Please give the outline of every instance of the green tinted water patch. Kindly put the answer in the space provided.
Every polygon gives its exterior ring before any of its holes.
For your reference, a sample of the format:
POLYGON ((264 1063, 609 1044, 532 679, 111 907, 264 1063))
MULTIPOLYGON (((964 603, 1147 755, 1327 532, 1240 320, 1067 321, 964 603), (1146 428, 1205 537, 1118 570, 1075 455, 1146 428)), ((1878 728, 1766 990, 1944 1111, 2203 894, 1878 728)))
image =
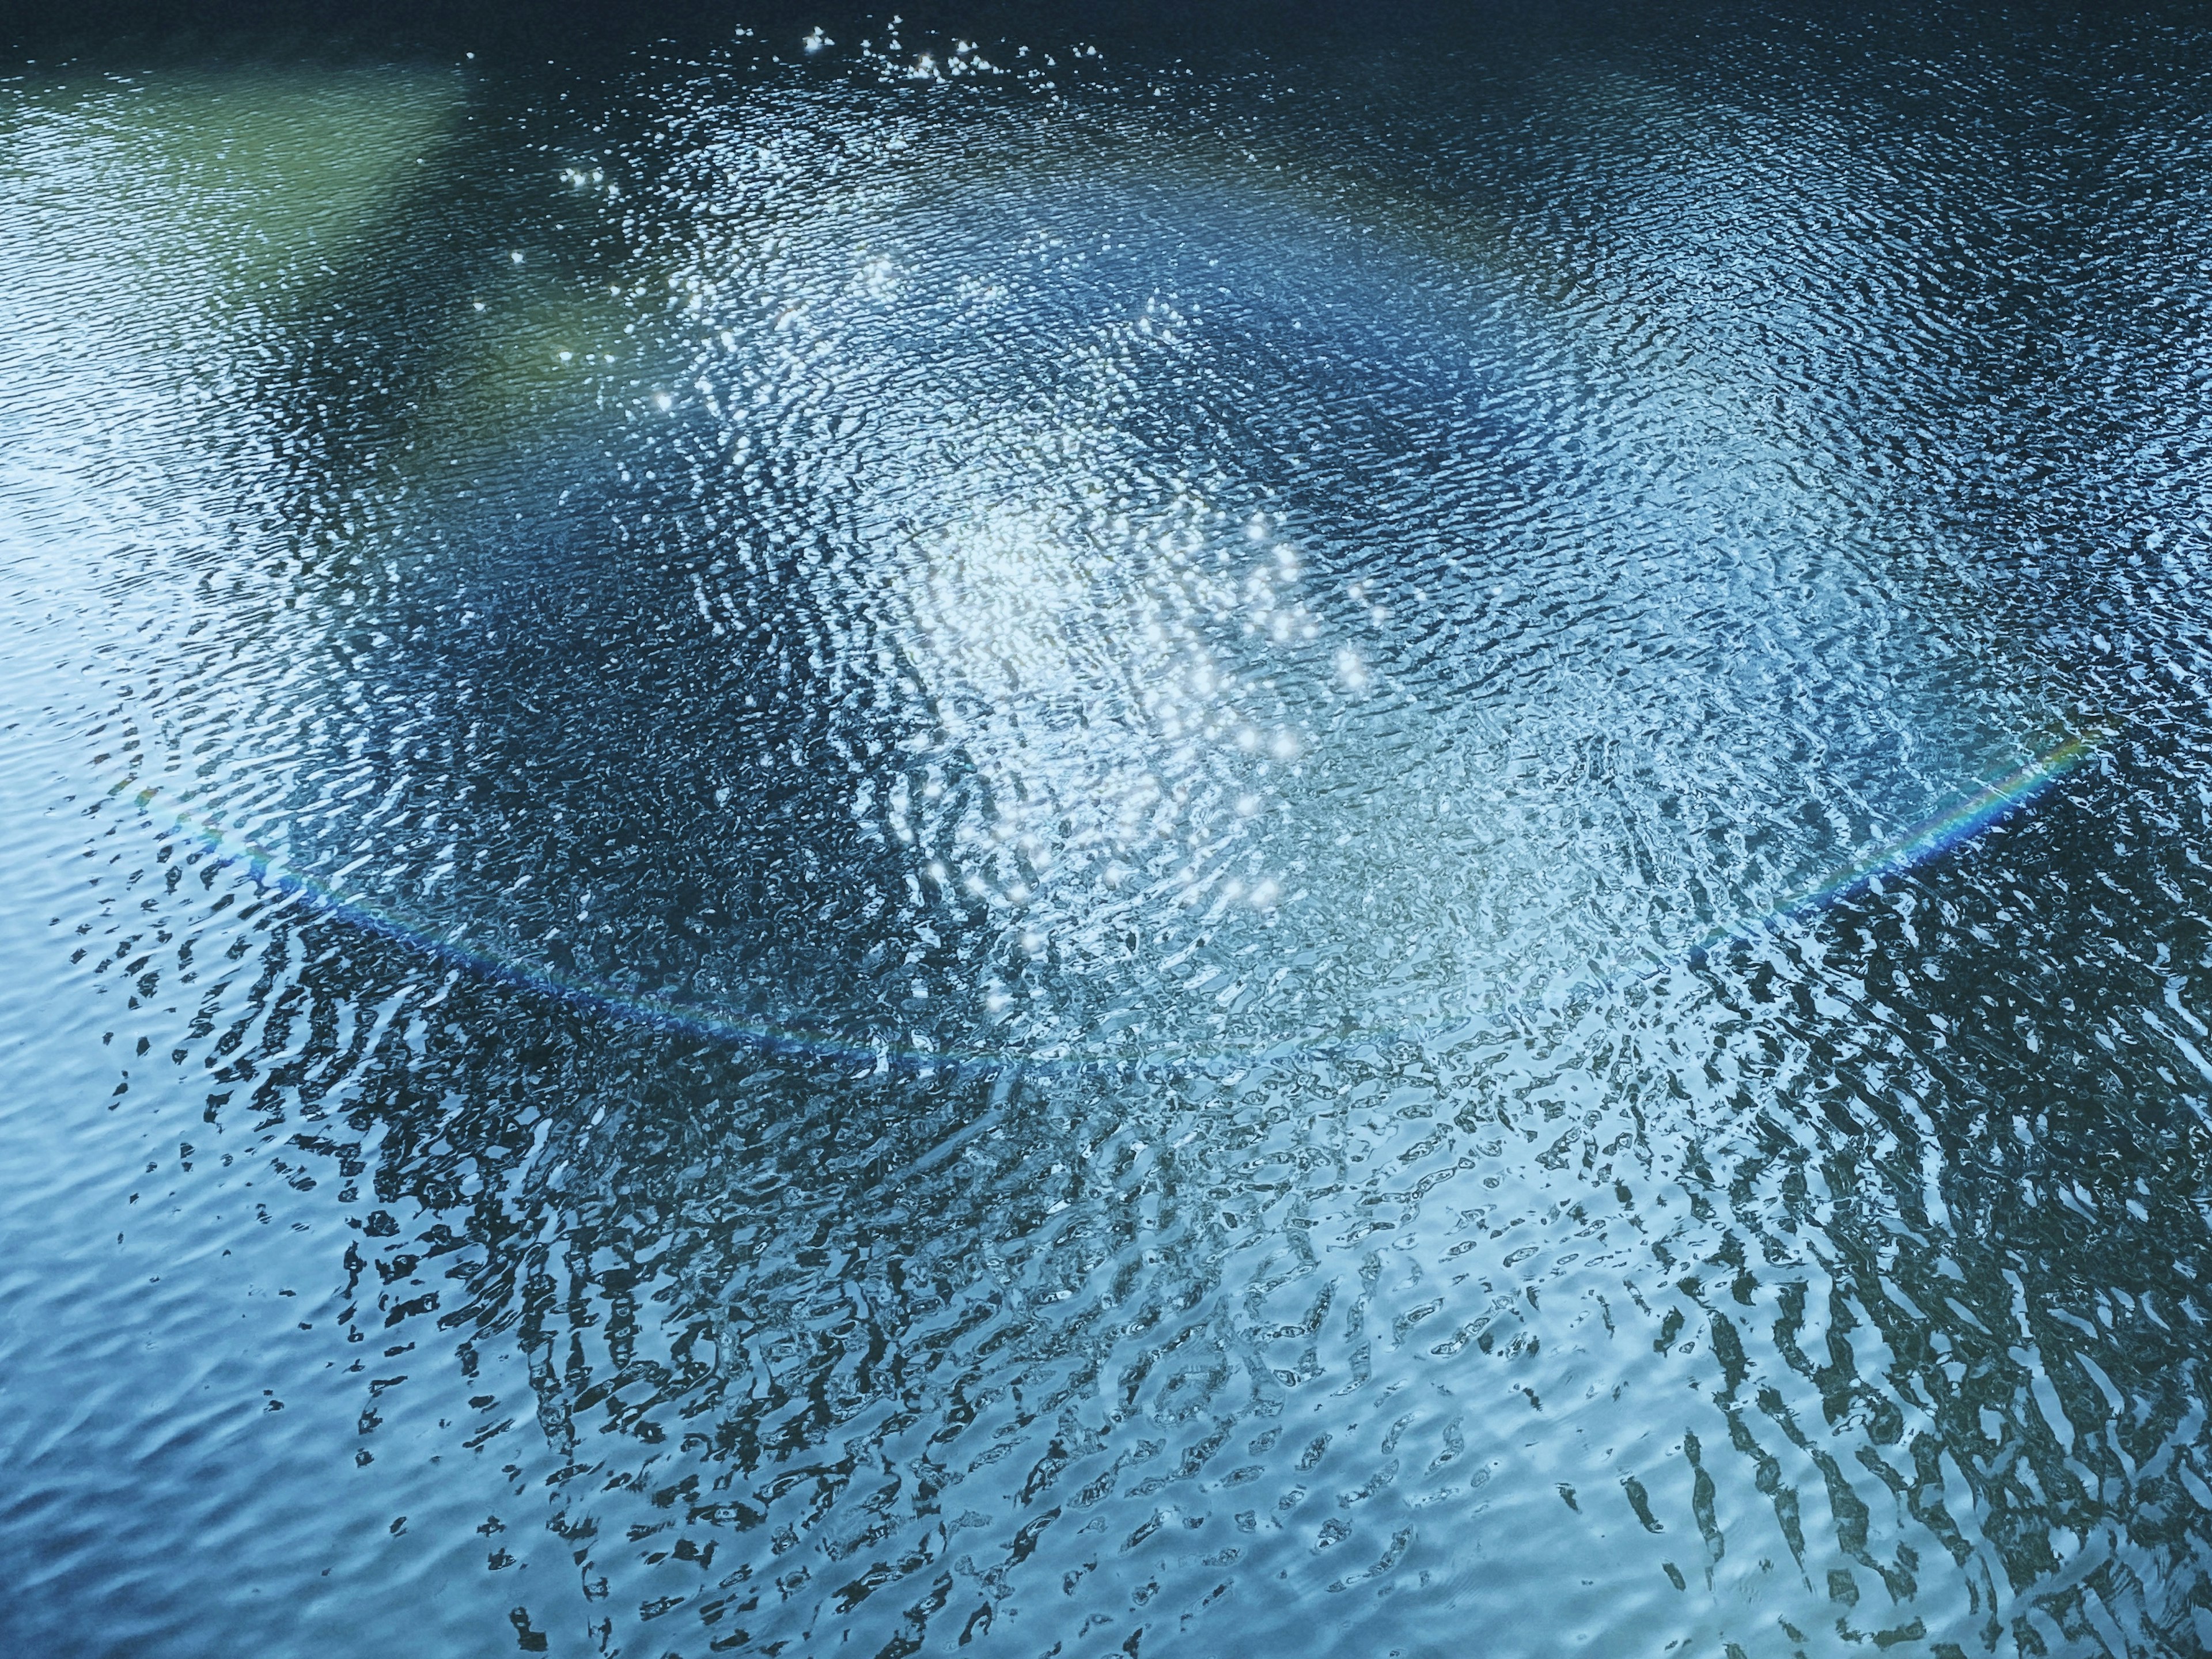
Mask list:
POLYGON ((417 167, 430 165, 463 108, 464 89, 451 71, 262 66, 222 72, 179 69, 67 80, 16 93, 3 106, 9 158, 3 167, 16 186, 70 217, 71 252, 112 271, 117 294, 214 313, 276 305, 319 280, 378 233, 417 167))
POLYGON ((300 70, 247 66, 76 76, 10 94, 0 179, 17 254, 0 311, 9 321, 0 363, 21 392, 5 413, 16 464, 38 470, 54 510, 112 515, 128 501, 141 520, 210 536, 217 523, 267 522, 277 488, 271 466, 293 443, 267 387, 301 350, 294 325, 318 288, 375 245, 397 204, 431 161, 461 112, 461 90, 452 76, 387 68, 300 70))
MULTIPOLYGON (((0 185, 24 210, 35 265, 69 274, 76 305, 102 296, 74 333, 95 356, 165 362, 192 400, 252 388, 267 400, 260 414, 265 445, 338 442, 358 462, 407 447, 424 424, 429 443, 497 434, 526 443, 549 413, 542 398, 627 348, 624 316, 592 307, 605 263, 577 253, 542 210, 546 198, 574 195, 556 165, 487 190, 470 183, 501 110, 472 107, 469 85, 452 70, 255 65, 221 71, 177 68, 72 79, 17 94, 6 109, 8 155, 0 185)), ((225 408, 221 427, 238 426, 239 410, 225 408)))

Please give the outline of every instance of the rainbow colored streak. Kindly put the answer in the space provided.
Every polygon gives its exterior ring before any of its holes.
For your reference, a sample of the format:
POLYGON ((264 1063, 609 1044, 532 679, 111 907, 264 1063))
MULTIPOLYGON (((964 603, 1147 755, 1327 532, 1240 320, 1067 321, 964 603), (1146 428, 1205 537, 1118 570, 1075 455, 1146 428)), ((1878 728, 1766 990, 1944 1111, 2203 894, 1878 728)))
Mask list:
MULTIPOLYGON (((718 1043, 865 1067, 945 1075, 996 1073, 1015 1066, 1031 1073, 1125 1072, 1141 1066, 1199 1066, 1297 1055, 1339 1054, 1372 1045, 1419 1041, 1483 1018, 1480 1010, 1391 1030, 1361 1030, 1320 1041, 1256 1043, 1243 1048, 1177 1049, 1158 1046, 1139 1054, 933 1047, 927 1037, 896 1042, 753 1020, 646 994, 620 991, 556 968, 496 953, 340 890, 325 879, 286 866, 276 855, 179 802, 156 809, 166 791, 127 779, 110 791, 111 799, 132 795, 140 811, 162 817, 280 899, 298 899, 318 912, 432 957, 449 969, 593 1013, 718 1043)), ((1677 958, 1694 963, 1730 941, 1747 940, 1834 902, 1885 874, 1902 872, 1967 843, 2063 777, 2098 749, 2107 733, 2070 736, 2051 750, 1786 902, 1746 921, 1715 928, 1677 958)), ((1648 980, 1674 964, 1670 963, 1636 975, 1648 980)))
POLYGON ((2111 734, 2096 731, 2091 734, 2070 736, 2027 763, 1871 853, 1809 890, 1749 921, 1714 929, 1686 954, 1696 957, 1731 941, 1749 939, 1781 923, 1829 905, 1884 875, 1902 872, 1968 843, 2066 775, 2100 746, 2111 734))

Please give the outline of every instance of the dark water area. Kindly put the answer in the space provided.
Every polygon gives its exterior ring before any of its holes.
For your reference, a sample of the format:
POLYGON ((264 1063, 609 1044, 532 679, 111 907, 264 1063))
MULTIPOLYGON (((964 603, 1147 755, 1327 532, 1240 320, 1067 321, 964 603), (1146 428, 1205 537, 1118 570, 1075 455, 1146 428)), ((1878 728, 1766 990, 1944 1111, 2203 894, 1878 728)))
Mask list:
POLYGON ((2196 1655, 2212 1648, 2212 21, 2197 9, 1050 7, 526 9, 52 9, 0 19, 0 1650, 27 1655, 2196 1655))

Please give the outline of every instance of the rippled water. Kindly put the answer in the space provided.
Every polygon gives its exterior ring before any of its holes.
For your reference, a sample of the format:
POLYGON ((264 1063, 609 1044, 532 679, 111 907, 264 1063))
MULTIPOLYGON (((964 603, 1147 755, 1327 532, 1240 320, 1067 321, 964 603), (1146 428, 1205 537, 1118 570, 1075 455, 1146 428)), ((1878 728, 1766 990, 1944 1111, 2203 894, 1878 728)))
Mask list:
POLYGON ((0 1631, 21 1653, 1227 1654, 2195 1654, 2212 1645, 2212 1339, 2197 1277, 2212 1259, 2212 783, 2204 573, 2212 558, 2212 39, 2198 17, 1782 14, 1726 8, 1647 20, 940 15, 769 17, 422 39, 40 36, 0 70, 0 777, 6 793, 0 1236, 0 1631))

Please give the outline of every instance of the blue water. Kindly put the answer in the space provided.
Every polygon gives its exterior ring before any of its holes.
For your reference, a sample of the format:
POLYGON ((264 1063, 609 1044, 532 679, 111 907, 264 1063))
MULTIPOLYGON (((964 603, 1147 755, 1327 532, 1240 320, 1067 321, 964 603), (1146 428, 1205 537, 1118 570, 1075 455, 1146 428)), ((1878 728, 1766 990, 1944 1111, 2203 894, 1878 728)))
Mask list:
POLYGON ((2189 15, 1300 15, 532 16, 489 8, 439 21, 26 27, 0 73, 0 786, 3 789, 0 1537, 15 1567, 0 1631, 22 1653, 1647 1653, 2195 1654, 2212 1640, 2212 1447, 2205 1438, 2206 827, 2201 714, 2207 36, 2189 15))

